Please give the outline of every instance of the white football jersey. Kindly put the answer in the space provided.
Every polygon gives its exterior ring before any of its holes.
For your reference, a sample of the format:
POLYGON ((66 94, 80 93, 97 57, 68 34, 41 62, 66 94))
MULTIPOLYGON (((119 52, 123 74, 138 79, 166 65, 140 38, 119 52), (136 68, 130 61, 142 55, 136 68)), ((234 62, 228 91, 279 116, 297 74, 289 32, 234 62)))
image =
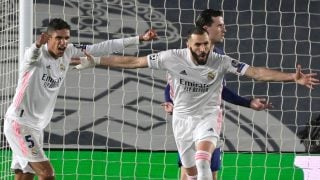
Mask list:
MULTIPOLYGON (((19 77, 15 95, 14 96, 13 101, 6 113, 6 117, 12 118, 20 123, 36 129, 44 129, 50 121, 52 117, 58 93, 61 86, 65 78, 70 63, 71 57, 80 57, 84 55, 81 49, 75 47, 71 44, 69 44, 63 56, 55 60, 49 53, 46 45, 44 45, 39 49, 33 44, 26 52, 23 60, 23 64, 19 72, 19 77)), ((139 41, 138 36, 135 37, 105 41, 97 44, 89 45, 84 47, 88 53, 98 56, 99 55, 107 55, 122 50, 127 46, 137 44, 140 42, 139 41)))
POLYGON ((249 65, 240 62, 226 55, 221 55, 214 52, 210 52, 206 65, 196 65, 191 58, 191 53, 189 49, 185 48, 186 49, 178 49, 170 50, 148 55, 148 65, 150 68, 167 70, 171 77, 173 90, 175 95, 173 99, 174 107, 174 111, 177 113, 182 113, 188 115, 193 115, 198 114, 203 115, 203 113, 209 111, 213 108, 220 108, 221 100, 222 82, 226 73, 233 73, 237 75, 243 75, 249 66, 249 65))

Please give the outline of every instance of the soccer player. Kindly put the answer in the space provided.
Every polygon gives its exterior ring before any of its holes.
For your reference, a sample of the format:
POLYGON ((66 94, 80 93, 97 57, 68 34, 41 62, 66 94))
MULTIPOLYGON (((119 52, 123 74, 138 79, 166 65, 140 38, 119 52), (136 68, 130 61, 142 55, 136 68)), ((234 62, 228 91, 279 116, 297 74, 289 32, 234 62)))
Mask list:
MULTIPOLYGON (((245 107, 246 107, 259 111, 272 107, 272 103, 267 103, 265 99, 258 98, 248 99, 242 97, 233 92, 227 88, 228 87, 223 86, 222 94, 222 98, 223 100, 233 104, 238 105, 245 107)), ((213 179, 211 180, 217 180, 218 178, 218 171, 220 170, 221 162, 221 147, 218 145, 215 149, 211 156, 210 167, 212 174, 213 179)), ((171 88, 169 83, 166 87, 165 90, 165 102, 161 104, 164 108, 164 109, 168 114, 172 115, 173 111, 173 103, 172 99, 174 98, 174 94, 172 97, 173 92, 169 93, 171 88)), ((185 170, 185 169, 182 165, 181 160, 179 154, 178 155, 178 166, 180 169, 180 180, 187 180, 187 176, 185 170)))
POLYGON ((80 59, 81 63, 75 67, 80 70, 99 64, 106 67, 134 69, 132 68, 147 68, 167 70, 171 76, 175 96, 173 100, 174 107, 172 124, 174 136, 179 154, 180 154, 182 163, 186 170, 188 179, 212 180, 212 175, 210 165, 211 155, 216 147, 218 141, 221 128, 222 119, 220 106, 221 98, 222 82, 225 74, 230 73, 237 75, 244 75, 250 78, 261 81, 293 81, 298 84, 303 85, 311 89, 315 86, 319 84, 319 80, 315 78, 316 73, 302 74, 300 65, 298 65, 295 73, 287 73, 270 69, 263 67, 253 67, 230 57, 226 55, 222 55, 212 52, 212 46, 207 31, 202 28, 195 28, 191 30, 187 38, 187 48, 162 51, 142 57, 126 56, 113 56, 93 57, 92 55, 85 53, 87 57, 80 59))
MULTIPOLYGON (((19 73, 19 79, 13 101, 6 113, 4 123, 4 133, 11 148, 13 153, 12 165, 11 166, 15 173, 15 179, 29 180, 34 178, 35 174, 42 180, 49 179, 54 179, 55 176, 53 168, 43 149, 43 129, 47 126, 51 119, 59 90, 64 81, 72 56, 84 56, 82 50, 74 47, 70 42, 70 25, 61 19, 52 19, 47 27, 47 32, 41 34, 36 41, 25 53, 22 67, 19 73)), ((87 51, 93 54, 99 55, 106 55, 123 49, 127 46, 137 44, 142 41, 158 38, 154 30, 148 30, 145 34, 138 36, 129 38, 110 40, 95 44, 82 47, 87 51)))
MULTIPOLYGON (((198 16, 196 20, 196 26, 201 27, 207 30, 210 39, 212 44, 215 45, 223 42, 226 31, 222 13, 223 12, 211 9, 206 9, 201 12, 198 16)), ((272 107, 271 103, 267 103, 265 98, 256 98, 250 99, 244 98, 238 95, 230 90, 224 85, 221 93, 222 99, 230 103, 241 106, 251 108, 258 111, 266 109, 272 107)), ((170 85, 171 84, 170 75, 168 75, 168 83, 165 89, 165 101, 162 105, 168 114, 172 114, 173 107, 172 101, 174 94, 170 85)), ((213 180, 217 180, 217 172, 220 168, 221 160, 220 156, 221 150, 218 145, 211 156, 211 163, 210 167, 212 172, 213 180)), ((181 169, 180 180, 187 180, 186 174, 181 162, 180 157, 178 159, 178 165, 181 169)), ((215 46, 213 51, 219 54, 224 54, 223 50, 222 50, 215 46)))

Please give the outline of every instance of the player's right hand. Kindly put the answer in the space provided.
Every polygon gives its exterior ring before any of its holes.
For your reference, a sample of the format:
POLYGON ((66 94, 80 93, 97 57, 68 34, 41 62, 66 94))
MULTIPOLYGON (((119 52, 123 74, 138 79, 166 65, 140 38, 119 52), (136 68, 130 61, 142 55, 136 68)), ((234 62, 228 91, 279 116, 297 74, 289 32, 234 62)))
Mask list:
POLYGON ((43 33, 41 33, 40 37, 39 35, 35 43, 37 48, 39 48, 44 44, 46 44, 48 40, 51 36, 45 32, 43 33))

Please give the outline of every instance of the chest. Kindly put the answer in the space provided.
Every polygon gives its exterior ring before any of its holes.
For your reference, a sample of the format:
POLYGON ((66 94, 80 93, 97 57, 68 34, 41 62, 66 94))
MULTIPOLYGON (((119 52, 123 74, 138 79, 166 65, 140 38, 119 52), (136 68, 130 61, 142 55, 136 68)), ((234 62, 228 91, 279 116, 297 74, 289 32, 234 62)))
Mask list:
POLYGON ((194 67, 190 67, 186 65, 182 64, 172 65, 171 71, 170 73, 174 80, 177 81, 181 81, 181 79, 186 81, 198 83, 207 84, 209 85, 222 78, 223 77, 223 73, 218 70, 220 69, 213 67, 204 66, 198 67, 200 66, 194 67))
POLYGON ((64 77, 67 69, 67 64, 62 60, 64 59, 60 58, 55 60, 52 59, 44 60, 42 64, 41 65, 40 71, 43 71, 39 74, 47 75, 45 76, 49 76, 54 79, 55 79, 59 78, 64 77))

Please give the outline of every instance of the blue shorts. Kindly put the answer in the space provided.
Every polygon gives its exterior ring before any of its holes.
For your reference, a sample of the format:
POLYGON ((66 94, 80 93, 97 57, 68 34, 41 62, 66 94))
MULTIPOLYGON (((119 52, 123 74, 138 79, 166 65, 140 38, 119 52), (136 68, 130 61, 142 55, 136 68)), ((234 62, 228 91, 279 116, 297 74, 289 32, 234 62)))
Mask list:
MULTIPOLYGON (((210 164, 211 171, 216 171, 220 170, 221 163, 221 159, 220 157, 221 153, 221 149, 220 148, 216 148, 212 154, 211 161, 211 166, 210 164)), ((178 166, 181 167, 182 165, 180 158, 180 156, 178 153, 178 166)))

